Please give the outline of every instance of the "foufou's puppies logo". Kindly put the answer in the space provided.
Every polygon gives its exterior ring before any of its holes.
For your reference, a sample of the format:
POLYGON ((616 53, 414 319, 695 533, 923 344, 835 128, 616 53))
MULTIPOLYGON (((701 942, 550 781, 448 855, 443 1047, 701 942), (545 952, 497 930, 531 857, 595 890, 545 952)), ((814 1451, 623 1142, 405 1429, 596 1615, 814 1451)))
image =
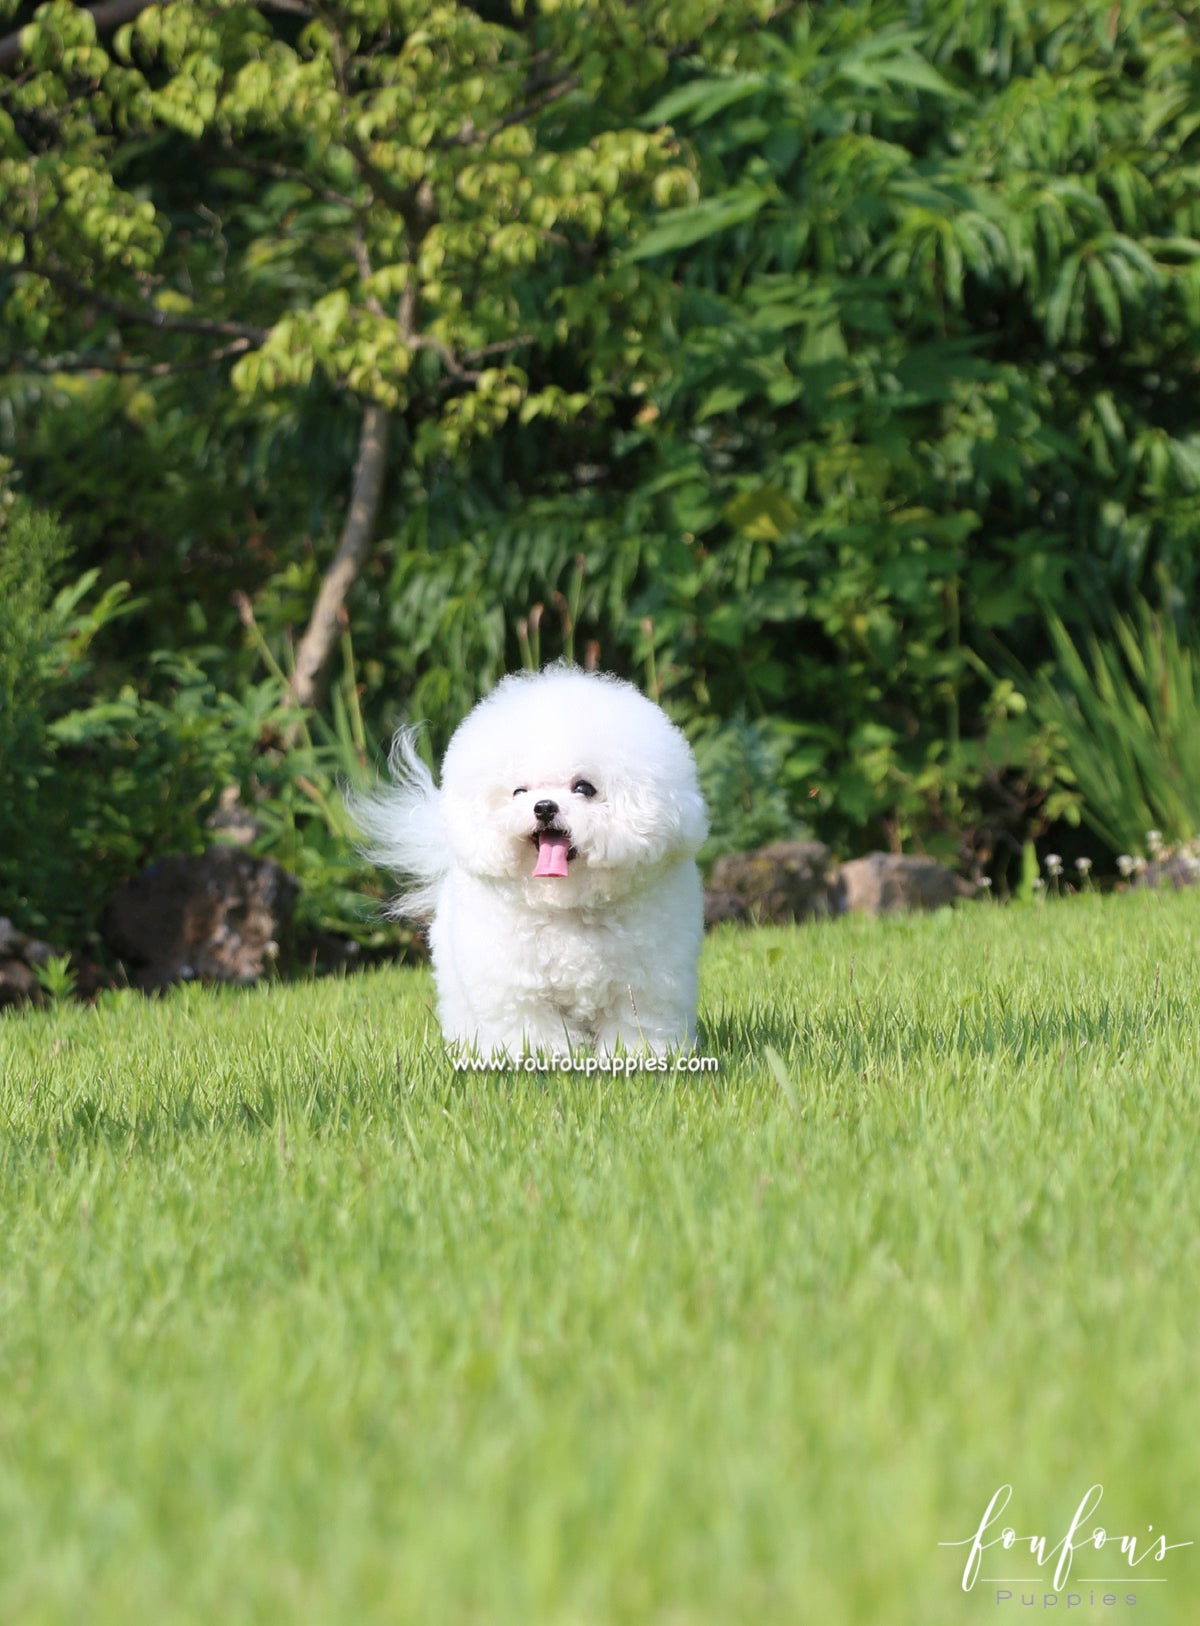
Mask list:
POLYGON ((1047 1534, 1025 1534, 1000 1521, 1013 1496, 1013 1487, 1007 1483, 996 1489, 973 1534, 958 1541, 942 1541, 938 1546, 968 1549, 960 1586, 970 1592, 978 1580, 997 1587, 996 1603, 1010 1601, 1012 1585, 1049 1586, 1052 1590, 1046 1602, 1057 1603, 1057 1593, 1068 1583, 1077 1556, 1089 1570, 1096 1568, 1096 1555, 1103 1555, 1099 1565, 1104 1574, 1076 1574, 1075 1587, 1148 1581, 1147 1569, 1161 1565, 1169 1552, 1193 1545, 1191 1541, 1171 1542, 1149 1524, 1145 1535, 1115 1534, 1097 1522, 1089 1525, 1103 1497, 1103 1487, 1096 1483, 1084 1494, 1065 1533, 1053 1544, 1047 1534), (986 1556, 987 1570, 1005 1572, 980 1575, 986 1556), (1014 1557, 1001 1560, 1000 1555, 1011 1553, 1014 1557))

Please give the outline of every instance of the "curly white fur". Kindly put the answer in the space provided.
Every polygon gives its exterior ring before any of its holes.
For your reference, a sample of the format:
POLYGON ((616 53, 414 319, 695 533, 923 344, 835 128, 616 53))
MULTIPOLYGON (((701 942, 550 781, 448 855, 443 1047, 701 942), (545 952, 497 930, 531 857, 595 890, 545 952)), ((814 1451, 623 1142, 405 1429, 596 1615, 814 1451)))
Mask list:
POLYGON ((695 857, 708 828, 691 748, 662 710, 622 680, 560 664, 540 673, 508 676, 460 725, 446 750, 439 791, 405 730, 392 745, 392 787, 352 804, 375 859, 408 879, 393 912, 415 918, 433 914, 429 935, 442 1029, 448 1041, 488 1055, 594 1047, 668 1051, 693 1039, 703 896, 695 857))

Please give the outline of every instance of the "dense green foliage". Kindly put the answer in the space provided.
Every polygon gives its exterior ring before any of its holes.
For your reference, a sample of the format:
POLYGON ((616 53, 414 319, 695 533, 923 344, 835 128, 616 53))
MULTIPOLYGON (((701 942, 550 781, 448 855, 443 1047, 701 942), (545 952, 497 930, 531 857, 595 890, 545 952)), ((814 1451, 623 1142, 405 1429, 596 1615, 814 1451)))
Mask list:
POLYGON ((1079 789, 1085 817, 1117 853, 1140 854, 1153 837, 1175 848, 1191 843, 1200 829, 1200 675, 1194 650, 1183 643, 1170 616, 1154 610, 1142 599, 1134 617, 1115 615, 1110 626, 1092 634, 1082 654, 1057 620, 1051 624, 1061 674, 1058 683, 1043 673, 1025 683, 1035 716, 1050 726, 1062 740, 1063 771, 1079 789))
MULTIPOLYGON (((480 690, 521 659, 531 611, 545 656, 571 640, 660 693, 698 742, 723 846, 810 825, 845 851, 881 840, 989 859, 1071 804, 1049 796, 1062 748, 985 675, 1006 651, 1033 668, 1056 657, 1050 623, 1076 631, 1109 602, 1165 573, 1178 607, 1197 589, 1200 450, 1193 370, 1200 316, 1200 76, 1195 59, 1196 2, 874 0, 834 7, 751 0, 569 0, 543 5, 351 0, 313 10, 171 0, 98 41, 89 13, 55 0, 24 35, 24 54, 0 80, 0 288, 9 376, 0 386, 0 427, 29 497, 62 515, 81 569, 130 584, 137 606, 103 640, 95 696, 126 692, 171 708, 195 669, 237 708, 264 670, 237 596, 284 667, 342 523, 364 403, 388 408, 393 446, 376 542, 348 604, 364 739, 379 745, 402 715, 430 718, 434 749, 480 690)), ((262 738, 231 775, 250 787, 262 738)))
POLYGON ((711 665, 722 642, 740 654, 739 672, 764 709, 797 718, 846 819, 891 819, 906 836, 946 814, 954 828, 989 759, 968 657, 997 633, 1029 643, 1028 617, 1045 600, 1073 622, 1073 599, 1107 595, 1140 582, 1157 563, 1190 591, 1195 580, 1200 454, 1192 382, 1200 303, 1200 214, 1193 185, 1198 82, 1184 18, 1170 8, 941 4, 813 9, 755 70, 691 81, 653 110, 692 131, 705 184, 703 201, 660 220, 636 251, 679 264, 678 340, 661 386, 664 411, 656 457, 672 473, 655 506, 661 526, 713 541, 683 659, 711 665))
MULTIPOLYGON (((0 1023, 0 1616, 27 1626, 290 1622, 545 1626, 582 1622, 863 1626, 952 1626, 996 1606, 984 1585, 962 1594, 963 1548, 998 1485, 1013 1484, 1012 1523, 1058 1542, 1087 1487, 1102 1482, 1107 1530, 1191 1541, 1198 1501, 1195 1253, 1200 1214, 1195 900, 1143 895, 716 937, 702 964, 701 1016, 719 1075, 613 1079, 453 1074, 430 1034, 428 975, 390 970, 345 981, 217 994, 191 987, 149 1004, 125 993, 0 1023)), ((1080 1549, 1071 1576, 1128 1577, 1138 1618, 1166 1626, 1196 1618, 1200 1589, 1192 1548, 1130 1571, 1115 1542, 1102 1557, 1080 1549)))
POLYGON ((271 678, 245 686, 237 698, 219 689, 197 659, 198 652, 153 657, 156 698, 99 665, 95 645, 116 622, 138 611, 123 582, 99 592, 95 570, 61 587, 67 541, 61 529, 10 494, 0 510, 0 855, 0 913, 79 947, 93 934, 115 881, 166 853, 199 851, 211 837, 204 824, 224 786, 255 806, 262 848, 281 859, 305 884, 297 916, 301 930, 337 925, 377 942, 382 930, 351 885, 359 880, 350 830, 334 781, 354 779, 365 756, 360 716, 348 716, 343 684, 333 696, 331 725, 316 720, 287 753, 265 748, 291 721, 282 683, 271 678))
POLYGON ((59 528, 10 494, 0 515, 0 854, 0 912, 37 929, 51 924, 74 942, 95 923, 114 878, 166 846, 190 850, 202 841, 198 818, 216 782, 232 778, 257 737, 256 727, 229 728, 232 703, 180 662, 170 671, 177 690, 170 706, 144 698, 127 682, 108 687, 96 668, 92 646, 99 635, 132 609, 123 583, 98 593, 93 570, 66 588, 59 585, 67 543, 59 528))

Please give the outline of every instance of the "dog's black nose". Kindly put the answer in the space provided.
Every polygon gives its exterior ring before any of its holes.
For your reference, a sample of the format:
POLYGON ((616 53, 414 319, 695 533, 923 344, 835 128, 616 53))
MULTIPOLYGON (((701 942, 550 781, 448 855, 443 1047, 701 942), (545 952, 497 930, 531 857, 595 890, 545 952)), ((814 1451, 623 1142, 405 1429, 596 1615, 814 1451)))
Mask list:
POLYGON ((558 805, 555 801, 548 799, 543 799, 534 804, 534 815, 541 824, 550 824, 558 814, 558 805))

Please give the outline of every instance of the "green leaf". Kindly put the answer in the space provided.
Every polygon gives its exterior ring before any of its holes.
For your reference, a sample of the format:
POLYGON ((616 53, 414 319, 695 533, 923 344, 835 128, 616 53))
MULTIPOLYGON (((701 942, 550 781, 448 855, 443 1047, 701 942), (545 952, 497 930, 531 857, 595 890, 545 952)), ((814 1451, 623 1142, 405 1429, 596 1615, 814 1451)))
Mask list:
POLYGON ((1087 259, 1086 268, 1088 286, 1104 320, 1106 333, 1111 340, 1119 338, 1122 331, 1122 320, 1120 303, 1114 282, 1103 260, 1094 256, 1087 259))
POLYGON ((665 213, 630 251, 628 259, 639 261, 692 246, 754 217, 768 200, 768 194, 760 189, 745 186, 734 192, 665 213))
POLYGON ((694 123, 703 123, 732 106, 763 89, 767 81, 761 73, 743 73, 717 79, 700 79, 679 87, 658 101, 640 120, 645 125, 656 126, 673 122, 683 114, 690 114, 694 123))
POLYGON ((739 494, 727 504, 724 510, 724 518, 733 528, 757 539, 776 542, 795 526, 799 517, 796 509, 785 493, 778 487, 764 486, 757 489, 739 494))
POLYGON ((1044 319, 1047 337, 1052 344, 1059 344, 1067 333, 1072 314, 1076 285, 1082 262, 1082 254, 1077 252, 1068 256, 1059 270, 1047 305, 1044 319))

